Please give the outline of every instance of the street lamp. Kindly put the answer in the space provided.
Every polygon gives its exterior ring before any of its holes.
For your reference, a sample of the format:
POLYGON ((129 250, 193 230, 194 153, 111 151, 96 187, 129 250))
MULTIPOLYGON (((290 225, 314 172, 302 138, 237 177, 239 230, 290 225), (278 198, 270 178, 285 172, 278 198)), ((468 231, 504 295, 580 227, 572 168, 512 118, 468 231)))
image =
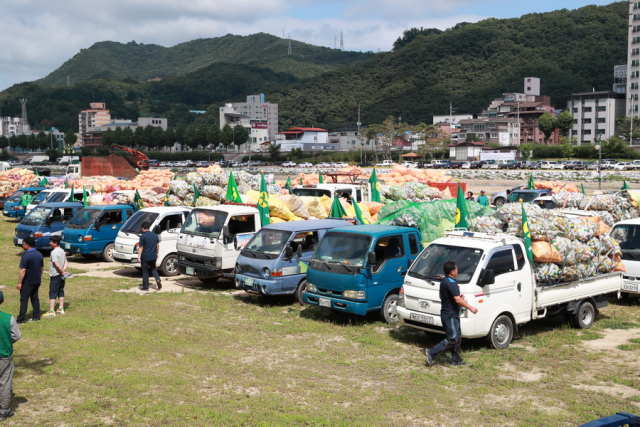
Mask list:
POLYGON ((599 189, 601 192, 601 148, 602 148, 600 144, 596 144, 594 148, 599 151, 598 152, 599 159, 598 162, 598 173, 599 189))
POLYGON ((70 144, 63 146, 63 154, 67 156, 68 156, 67 161, 67 165, 65 173, 65 175, 68 175, 68 170, 69 166, 71 163, 71 154, 73 154, 74 150, 74 146, 70 144))

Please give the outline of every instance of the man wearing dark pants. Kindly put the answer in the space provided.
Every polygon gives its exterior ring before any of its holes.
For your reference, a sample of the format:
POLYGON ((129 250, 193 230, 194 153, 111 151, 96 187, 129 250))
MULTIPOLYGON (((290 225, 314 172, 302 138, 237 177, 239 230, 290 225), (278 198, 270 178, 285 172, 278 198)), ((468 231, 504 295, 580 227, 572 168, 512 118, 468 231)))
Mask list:
POLYGON ((16 322, 21 323, 25 322, 29 299, 31 301, 33 312, 32 320, 40 320, 40 306, 38 294, 39 289, 43 272, 43 255, 35 249, 35 240, 32 236, 24 239, 22 246, 26 252, 23 255, 19 266, 20 270, 17 288, 20 292, 20 312, 16 322))
POLYGON ((441 318, 442 324, 446 334, 446 338, 434 347, 425 351, 429 365, 433 365, 435 357, 442 352, 451 349, 452 355, 452 364, 455 366, 463 366, 467 364, 462 360, 460 352, 461 339, 461 335, 459 314, 461 308, 465 308, 476 314, 478 310, 470 305, 465 301, 464 296, 460 294, 459 286, 455 278, 457 277, 458 271, 456 263, 449 261, 444 264, 444 272, 446 277, 440 282, 441 318))
MULTIPOLYGON (((0 422, 9 417, 14 416, 14 412, 10 410, 11 401, 14 366, 12 358, 13 350, 13 344, 21 338, 21 334, 16 320, 12 315, 0 311, 0 422)), ((4 303, 4 295, 0 290, 0 304, 4 303)))
POLYGON ((156 281, 157 288, 159 291, 162 287, 160 278, 156 268, 156 264, 158 256, 159 244, 159 240, 156 233, 149 231, 149 224, 144 221, 141 225, 142 234, 139 241, 138 260, 141 264, 143 277, 143 283, 139 290, 148 291, 149 289, 149 273, 151 273, 156 281))

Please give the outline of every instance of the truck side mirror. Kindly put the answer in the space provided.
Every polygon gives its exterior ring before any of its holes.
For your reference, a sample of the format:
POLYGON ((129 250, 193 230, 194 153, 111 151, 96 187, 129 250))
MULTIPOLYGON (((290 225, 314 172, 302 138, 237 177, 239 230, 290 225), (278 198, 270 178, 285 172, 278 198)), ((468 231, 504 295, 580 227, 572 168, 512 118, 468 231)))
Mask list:
POLYGON ((377 260, 375 252, 369 252, 368 255, 368 261, 371 267, 377 264, 377 260))
POLYGON ((480 286, 490 285, 495 283, 495 271, 491 269, 488 269, 484 271, 481 282, 480 286))
POLYGON ((232 242, 230 233, 229 228, 228 226, 223 226, 222 229, 223 243, 227 244, 232 242))
POLYGON ((161 233, 161 229, 159 225, 155 227, 154 227, 153 231, 155 234, 159 234, 161 233))
POLYGON ((294 253, 292 247, 288 245, 285 248, 285 257, 286 259, 290 259, 292 258, 294 253))
POLYGON ((302 246, 299 244, 297 247, 296 254, 298 257, 299 258, 303 257, 302 256, 302 246))

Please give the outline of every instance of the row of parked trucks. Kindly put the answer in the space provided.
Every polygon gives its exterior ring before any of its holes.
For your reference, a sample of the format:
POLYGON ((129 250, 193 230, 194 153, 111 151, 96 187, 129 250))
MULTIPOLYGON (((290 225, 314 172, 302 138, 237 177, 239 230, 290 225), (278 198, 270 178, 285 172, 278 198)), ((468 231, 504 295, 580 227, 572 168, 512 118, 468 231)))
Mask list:
POLYGON ((475 316, 466 310, 461 313, 462 337, 486 337, 493 348, 507 348, 517 332, 517 327, 533 320, 564 313, 575 327, 588 328, 594 321, 599 309, 606 305, 608 297, 637 293, 640 279, 640 221, 625 221, 612 228, 619 236, 627 273, 615 272, 573 281, 544 284, 536 280, 532 264, 526 256, 522 239, 507 235, 453 231, 423 247, 419 230, 411 227, 372 225, 358 225, 339 219, 297 221, 261 227, 258 210, 249 205, 222 205, 206 207, 160 207, 137 210, 130 204, 83 207, 81 203, 45 200, 28 212, 16 228, 15 245, 20 245, 25 237, 34 236, 38 249, 47 249, 50 235, 61 234, 63 248, 70 253, 91 257, 100 256, 104 259, 139 268, 137 250, 141 223, 148 222, 160 238, 158 267, 163 275, 185 274, 209 283, 224 277, 232 280, 238 289, 262 295, 294 295, 299 302, 353 315, 379 315, 385 322, 396 322, 425 331, 443 333, 440 317, 439 283, 443 276, 443 264, 451 259, 458 264, 460 290, 470 304, 479 309, 475 316))

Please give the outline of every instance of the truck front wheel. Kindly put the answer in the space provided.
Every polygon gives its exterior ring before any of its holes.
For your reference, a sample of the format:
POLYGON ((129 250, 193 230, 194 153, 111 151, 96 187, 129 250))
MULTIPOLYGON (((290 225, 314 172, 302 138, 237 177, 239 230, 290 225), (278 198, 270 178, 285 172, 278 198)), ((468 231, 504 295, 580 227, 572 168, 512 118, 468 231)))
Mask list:
POLYGON ((105 262, 114 262, 113 254, 114 252, 114 243, 110 243, 105 246, 105 247, 102 254, 102 257, 105 262))
POLYGON ((595 319, 596 313, 595 309, 593 305, 590 301, 584 301, 574 313, 573 318, 573 327, 581 329, 587 329, 591 327, 595 319))
POLYGON ((500 315, 493 323, 491 329, 487 338, 490 345, 496 349, 507 349, 512 340, 514 333, 514 326, 510 317, 506 315, 500 315))
POLYGON ((397 312, 397 305, 399 298, 398 294, 389 294, 385 299, 382 306, 381 313, 381 317, 386 323, 393 324, 398 322, 399 320, 397 312))
POLYGON ((302 280, 297 287, 295 293, 295 298, 297 302, 301 305, 305 305, 303 298, 303 294, 306 290, 307 284, 306 280, 302 280))
POLYGON ((159 269, 162 275, 168 277, 172 276, 176 276, 180 273, 177 267, 177 263, 178 259, 176 254, 168 254, 164 259, 159 269))

